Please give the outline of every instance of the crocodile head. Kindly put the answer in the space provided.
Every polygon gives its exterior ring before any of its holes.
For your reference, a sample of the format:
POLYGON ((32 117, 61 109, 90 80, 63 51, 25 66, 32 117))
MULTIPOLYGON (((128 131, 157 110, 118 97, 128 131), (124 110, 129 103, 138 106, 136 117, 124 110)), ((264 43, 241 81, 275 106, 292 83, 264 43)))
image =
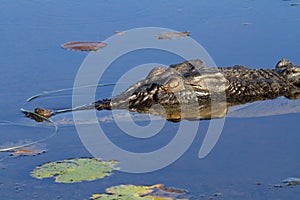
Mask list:
MULTIPOLYGON (((129 87, 126 91, 109 99, 105 99, 99 100, 89 105, 69 109, 52 111, 39 108, 35 109, 34 113, 47 118, 59 113, 81 110, 92 109, 104 110, 119 109, 123 109, 135 112, 147 113, 162 116, 171 121, 178 121, 183 118, 188 119, 207 119, 223 117, 227 114, 227 106, 231 106, 267 99, 273 99, 283 95, 290 99, 295 99, 300 98, 300 67, 295 65, 286 59, 283 59, 277 63, 276 69, 266 69, 256 70, 247 68, 243 66, 236 66, 229 68, 209 68, 200 60, 192 60, 171 66, 167 68, 163 67, 156 67, 148 74, 146 78, 129 87)), ((28 116, 33 116, 30 112, 28 116)))
POLYGON ((220 111, 211 111, 210 101, 211 93, 220 93, 220 91, 225 91, 227 85, 227 81, 217 69, 206 67, 201 60, 191 60, 176 65, 172 65, 168 68, 162 67, 157 67, 150 71, 146 78, 136 83, 130 87, 124 92, 112 98, 111 103, 111 109, 126 109, 131 111, 155 114, 163 116, 172 121, 180 120, 182 118, 194 118, 201 119, 215 117, 222 117, 226 115, 227 109, 222 108, 220 111), (198 112, 202 112, 200 116, 198 112))
POLYGON ((291 62, 288 60, 283 58, 277 63, 276 67, 276 71, 281 74, 285 76, 288 82, 294 86, 294 88, 290 95, 286 96, 290 99, 296 99, 300 97, 300 67, 295 65, 291 62))

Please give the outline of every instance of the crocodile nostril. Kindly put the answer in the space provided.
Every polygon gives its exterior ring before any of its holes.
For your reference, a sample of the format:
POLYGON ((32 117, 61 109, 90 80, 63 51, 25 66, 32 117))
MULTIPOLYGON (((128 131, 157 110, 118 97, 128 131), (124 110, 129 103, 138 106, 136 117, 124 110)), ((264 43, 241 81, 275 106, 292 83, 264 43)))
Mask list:
POLYGON ((168 87, 166 85, 163 85, 159 87, 164 91, 168 91, 168 87))

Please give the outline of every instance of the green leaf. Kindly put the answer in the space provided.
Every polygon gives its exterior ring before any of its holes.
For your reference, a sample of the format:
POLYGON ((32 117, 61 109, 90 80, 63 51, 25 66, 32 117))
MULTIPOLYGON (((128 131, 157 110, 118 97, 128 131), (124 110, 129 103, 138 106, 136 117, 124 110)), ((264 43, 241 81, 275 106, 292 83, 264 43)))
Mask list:
POLYGON ((97 199, 106 200, 149 200, 149 199, 142 197, 135 196, 131 196, 125 195, 127 196, 121 196, 114 194, 93 194, 91 198, 93 200, 97 199))
POLYGON ((166 189, 162 184, 155 184, 157 185, 147 186, 125 185, 120 185, 111 187, 106 189, 107 194, 93 194, 91 198, 91 199, 114 200, 150 200, 148 199, 155 200, 172 200, 176 199, 185 200, 182 198, 177 198, 180 196, 186 194, 186 191, 184 190, 169 188, 166 189))
POLYGON ((55 178, 55 182, 64 183, 72 183, 84 181, 89 181, 103 178, 112 174, 112 170, 117 169, 116 165, 119 163, 116 161, 105 161, 94 158, 77 158, 75 159, 71 159, 53 162, 47 163, 37 167, 31 172, 31 176, 40 179, 46 178, 53 177, 55 178))
POLYGON ((106 192, 109 193, 121 195, 128 195, 139 196, 148 194, 154 191, 152 186, 145 186, 127 185, 120 185, 118 186, 114 186, 106 189, 106 192))

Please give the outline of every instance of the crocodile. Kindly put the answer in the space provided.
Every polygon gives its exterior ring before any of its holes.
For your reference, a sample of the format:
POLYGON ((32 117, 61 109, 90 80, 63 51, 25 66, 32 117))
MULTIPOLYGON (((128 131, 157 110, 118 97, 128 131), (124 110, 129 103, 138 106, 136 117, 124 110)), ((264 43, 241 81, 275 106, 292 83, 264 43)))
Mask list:
POLYGON ((228 111, 228 107, 252 102, 261 100, 274 99, 281 96, 284 96, 289 99, 296 99, 300 97, 300 67, 295 65, 287 59, 281 59, 276 65, 275 69, 254 69, 239 65, 231 67, 223 67, 215 68, 207 67, 203 61, 197 59, 171 65, 167 68, 163 67, 156 67, 150 71, 146 78, 137 82, 120 94, 108 99, 101 99, 90 104, 71 109, 56 111, 47 110, 42 108, 36 108, 35 113, 47 117, 63 112, 90 109, 104 110, 121 109, 125 109, 133 112, 148 113, 165 117, 167 120, 175 122, 185 119, 193 120, 217 118, 224 117, 228 111))

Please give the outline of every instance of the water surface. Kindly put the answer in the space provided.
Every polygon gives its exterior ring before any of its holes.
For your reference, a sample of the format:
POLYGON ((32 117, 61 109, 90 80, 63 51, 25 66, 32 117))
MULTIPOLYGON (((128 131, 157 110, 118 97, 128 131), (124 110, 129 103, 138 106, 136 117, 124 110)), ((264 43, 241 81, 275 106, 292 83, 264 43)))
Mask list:
MULTIPOLYGON (((20 109, 27 98, 40 92, 72 87, 79 66, 87 54, 86 52, 72 52, 61 49, 60 45, 69 41, 101 41, 113 35, 115 31, 147 26, 171 28, 180 31, 191 31, 191 37, 204 46, 218 66, 230 66, 240 64, 255 68, 273 68, 278 61, 284 57, 299 65, 300 6, 289 6, 299 1, 212 1, 208 2, 180 1, 143 2, 132 0, 126 2, 104 1, 73 1, 69 3, 65 1, 56 2, 46 1, 7 1, 1 3, 0 34, 1 71, 0 76, 1 87, 0 119, 18 123, 35 124, 23 116, 20 109)), ((1 153, 0 170, 0 191, 1 199, 71 199, 87 199, 92 193, 99 192, 110 186, 120 184, 152 184, 159 183, 189 190, 194 199, 208 199, 213 193, 222 193, 222 199, 298 199, 300 191, 298 186, 278 188, 271 186, 288 177, 299 177, 300 162, 299 157, 299 113, 285 115, 254 118, 227 118, 221 137, 213 151, 203 160, 198 159, 198 153, 209 121, 202 121, 196 137, 191 146, 180 159, 164 169, 144 174, 136 174, 117 172, 112 176, 101 180, 74 184, 56 184, 51 180, 37 180, 29 176, 29 172, 37 165, 47 162, 70 158, 91 156, 81 143, 74 126, 61 126, 57 134, 44 142, 47 146, 48 152, 39 156, 10 158, 7 153, 1 153)), ((158 51, 143 51, 129 54, 117 60, 105 74, 103 82, 114 82, 126 71, 139 64, 153 62, 160 62, 164 64, 178 63, 182 60, 178 56, 158 51)), ((178 125, 167 121, 163 131, 152 140, 140 142, 129 137, 123 137, 115 123, 102 123, 105 129, 115 143, 128 150, 139 152, 146 152, 163 146, 175 136, 178 125)), ((39 139, 42 134, 49 135, 52 131, 51 127, 25 127, 14 125, 1 125, 1 144, 20 139, 39 139)), ((69 100, 61 97, 49 102, 54 107, 63 107, 70 104, 69 100)), ((111 88, 103 88, 102 98, 111 96, 111 88)))

